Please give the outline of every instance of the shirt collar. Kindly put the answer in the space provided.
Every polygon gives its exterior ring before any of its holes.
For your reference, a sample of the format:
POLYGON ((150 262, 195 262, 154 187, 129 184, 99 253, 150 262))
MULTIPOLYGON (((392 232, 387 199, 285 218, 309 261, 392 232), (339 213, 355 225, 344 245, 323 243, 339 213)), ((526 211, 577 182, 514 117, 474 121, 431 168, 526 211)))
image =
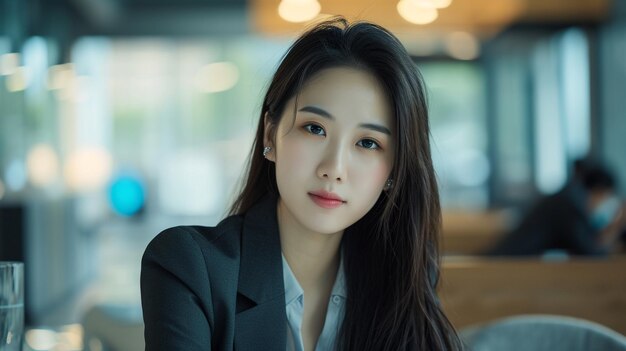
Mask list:
POLYGON ((297 281, 292 271, 289 266, 287 260, 282 253, 282 258, 283 276, 285 291, 285 304, 288 305, 292 302, 298 298, 303 295, 303 291, 301 287, 297 281))
MULTIPOLYGON (((303 290, 294 275, 283 253, 282 255, 283 269, 283 276, 285 291, 285 304, 288 305, 303 295, 303 290)), ((343 258, 343 251, 340 249, 340 262, 336 278, 331 292, 331 296, 338 296, 343 298, 347 298, 347 292, 345 278, 343 258)))

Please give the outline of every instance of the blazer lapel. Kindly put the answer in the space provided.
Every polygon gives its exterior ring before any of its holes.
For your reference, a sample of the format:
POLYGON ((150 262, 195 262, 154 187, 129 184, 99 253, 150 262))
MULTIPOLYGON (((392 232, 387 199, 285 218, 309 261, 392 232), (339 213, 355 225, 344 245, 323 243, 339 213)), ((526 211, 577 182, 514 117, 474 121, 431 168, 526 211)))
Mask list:
POLYGON ((235 319, 235 350, 279 350, 284 351, 286 347, 286 317, 280 241, 276 213, 277 198, 271 195, 267 195, 247 212, 244 218, 241 242, 241 259, 238 284, 238 304, 235 319))

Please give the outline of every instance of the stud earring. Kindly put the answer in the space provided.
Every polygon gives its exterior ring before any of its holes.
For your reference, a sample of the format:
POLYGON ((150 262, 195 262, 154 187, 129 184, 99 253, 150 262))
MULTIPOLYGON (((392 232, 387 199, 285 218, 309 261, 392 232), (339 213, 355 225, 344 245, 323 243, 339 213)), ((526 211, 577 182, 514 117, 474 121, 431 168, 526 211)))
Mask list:
POLYGON ((389 190, 393 185, 393 181, 392 179, 388 179, 385 184, 384 189, 385 190, 389 190))
POLYGON ((263 156, 266 157, 266 155, 270 152, 272 148, 270 147, 264 147, 263 152, 263 156))

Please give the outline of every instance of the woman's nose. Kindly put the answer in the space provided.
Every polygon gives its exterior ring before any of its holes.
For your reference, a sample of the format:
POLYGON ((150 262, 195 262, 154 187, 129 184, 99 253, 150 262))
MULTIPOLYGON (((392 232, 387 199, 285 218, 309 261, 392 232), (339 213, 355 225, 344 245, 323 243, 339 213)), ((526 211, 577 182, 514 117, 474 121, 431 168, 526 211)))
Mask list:
POLYGON ((345 181, 347 169, 347 160, 348 156, 346 153, 346 147, 339 145, 335 145, 329 147, 318 167, 317 172, 318 177, 328 179, 339 182, 345 181))

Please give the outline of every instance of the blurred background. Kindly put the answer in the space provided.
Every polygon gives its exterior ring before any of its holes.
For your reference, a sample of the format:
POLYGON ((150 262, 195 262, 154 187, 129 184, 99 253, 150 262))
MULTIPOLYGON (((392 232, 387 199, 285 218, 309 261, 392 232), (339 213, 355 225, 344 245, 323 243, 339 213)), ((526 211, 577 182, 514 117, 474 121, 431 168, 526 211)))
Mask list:
MULTIPOLYGON (((423 73, 429 93, 433 153, 444 209, 442 248, 451 269, 465 269, 467 260, 484 251, 515 225, 527 207, 538 199, 558 192, 572 177, 572 161, 589 156, 602 161, 615 175, 618 197, 626 197, 626 2, 620 0, 0 0, 0 260, 24 260, 26 269, 26 347, 30 350, 110 350, 141 349, 140 258, 147 244, 161 229, 182 224, 214 225, 224 216, 238 186, 259 117, 261 98, 281 57, 292 41, 310 23, 331 15, 374 21, 398 35, 423 73)), ((602 315, 525 305, 506 311, 506 306, 499 304, 492 314, 479 314, 489 308, 463 294, 463 285, 451 289, 454 296, 445 301, 452 319, 458 327, 520 312, 555 312, 591 319, 625 333, 626 302, 617 292, 600 308, 602 315), (483 307, 469 318, 463 308, 446 301, 483 307)), ((601 270, 611 277, 609 283, 591 283, 605 290, 622 289, 626 281, 619 247, 605 261, 590 264, 614 264, 590 269, 590 280, 601 270)), ((588 267, 571 269, 560 264, 555 275, 583 274, 588 267)), ((552 270, 532 265, 529 272, 552 270)), ((598 299, 594 291, 580 298, 598 299)))

